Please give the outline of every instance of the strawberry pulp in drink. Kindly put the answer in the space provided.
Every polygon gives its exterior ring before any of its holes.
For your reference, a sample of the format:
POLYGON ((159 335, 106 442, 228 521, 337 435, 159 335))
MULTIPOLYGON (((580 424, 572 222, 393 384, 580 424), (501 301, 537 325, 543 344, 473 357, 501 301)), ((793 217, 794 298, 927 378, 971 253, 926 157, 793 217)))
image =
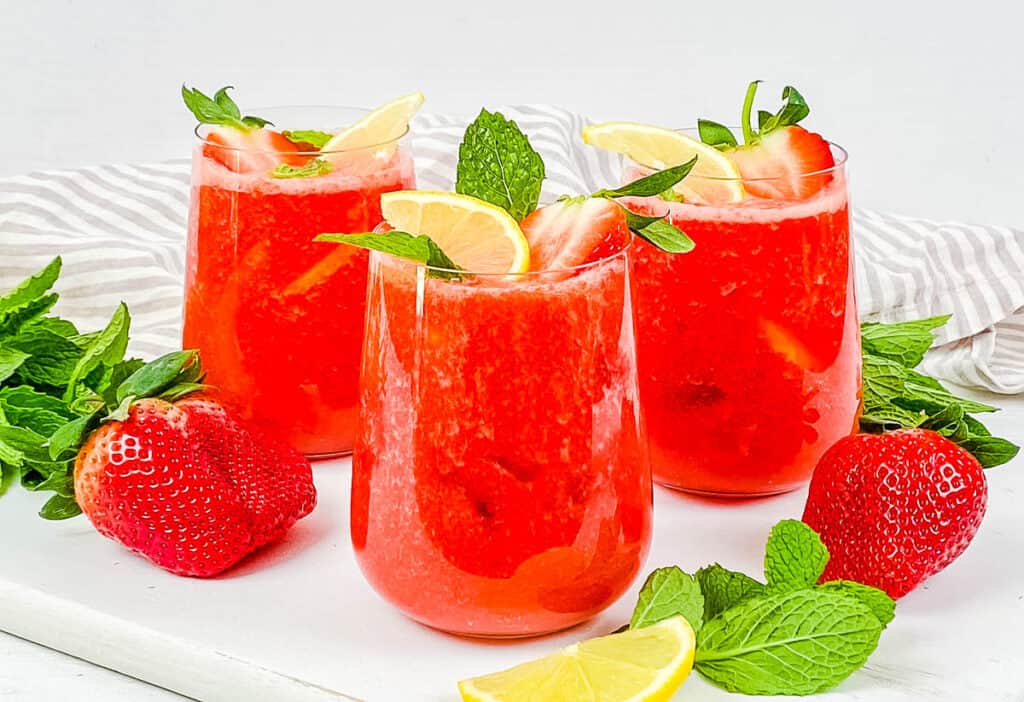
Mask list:
POLYGON ((371 253, 360 427, 354 455, 350 530, 358 561, 373 589, 415 619, 446 631, 475 636, 512 637, 545 633, 578 624, 608 606, 629 586, 645 558, 651 529, 651 492, 649 466, 637 416, 635 359, 627 258, 624 250, 569 273, 474 276, 452 281, 426 275, 423 267, 371 253))
POLYGON ((266 171, 236 172, 225 165, 227 149, 205 141, 197 146, 194 154, 184 318, 184 347, 200 349, 208 374, 207 379, 242 415, 270 425, 306 455, 338 454, 351 450, 358 407, 358 371, 362 337, 367 258, 365 251, 313 241, 322 232, 363 232, 372 230, 380 221, 380 193, 414 187, 412 157, 400 143, 386 158, 357 159, 316 177, 274 178, 266 171))

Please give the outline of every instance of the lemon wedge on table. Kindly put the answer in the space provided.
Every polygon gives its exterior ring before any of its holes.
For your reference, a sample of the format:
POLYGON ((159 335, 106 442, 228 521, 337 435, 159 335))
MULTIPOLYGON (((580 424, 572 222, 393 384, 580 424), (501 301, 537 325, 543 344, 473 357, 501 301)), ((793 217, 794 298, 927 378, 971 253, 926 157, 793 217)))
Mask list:
POLYGON ((719 150, 683 133, 670 129, 630 122, 607 122, 588 126, 581 132, 584 142, 593 146, 626 155, 641 166, 658 170, 688 162, 696 155, 697 161, 690 174, 672 189, 687 200, 715 204, 738 202, 745 197, 740 174, 734 163, 719 150))
POLYGON ((392 227, 412 234, 429 236, 454 263, 464 270, 474 273, 514 274, 528 272, 530 263, 529 245, 517 222, 504 209, 470 196, 444 192, 422 191, 399 191, 384 194, 380 197, 383 219, 392 227))
POLYGON ((670 699, 691 671, 694 657, 695 639, 693 630, 683 617, 677 616, 651 626, 593 639, 570 646, 549 656, 501 672, 459 682, 459 688, 463 702, 662 702, 670 699))
POLYGON ((388 157, 393 153, 395 145, 391 143, 407 133, 409 122, 422 105, 425 99, 422 93, 417 92, 402 96, 370 112, 354 124, 334 135, 321 149, 324 159, 333 162, 337 162, 352 156, 351 152, 380 145, 388 157))

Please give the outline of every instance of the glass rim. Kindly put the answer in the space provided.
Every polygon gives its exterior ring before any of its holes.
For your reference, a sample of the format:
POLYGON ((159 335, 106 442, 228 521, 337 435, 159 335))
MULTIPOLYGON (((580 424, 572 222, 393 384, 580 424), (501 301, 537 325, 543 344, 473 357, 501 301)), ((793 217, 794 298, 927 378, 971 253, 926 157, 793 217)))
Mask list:
MULTIPOLYGON (((314 157, 320 155, 351 153, 370 151, 393 145, 396 146, 410 134, 411 126, 407 125, 403 133, 392 139, 359 147, 341 148, 326 150, 302 150, 294 152, 286 152, 294 155, 314 157)), ((291 105, 257 106, 250 109, 257 114, 261 111, 292 110, 333 110, 339 112, 357 113, 362 117, 374 111, 370 108, 336 105, 295 104, 291 105)), ((210 146, 227 151, 254 153, 279 154, 283 153, 273 149, 236 147, 219 144, 209 140, 201 133, 201 129, 222 126, 203 123, 197 123, 193 130, 193 134, 201 144, 210 146)))
MULTIPOLYGON (((828 168, 788 175, 766 176, 751 178, 724 176, 703 175, 691 173, 686 176, 682 182, 692 179, 723 182, 758 182, 775 181, 785 178, 805 178, 831 174, 843 168, 848 160, 849 154, 845 148, 834 142, 825 139, 833 153, 834 164, 828 168)), ((682 133, 688 136, 696 135, 699 131, 695 126, 685 128, 675 128, 671 130, 682 133)), ((741 131, 741 127, 737 126, 727 125, 731 131, 741 131)), ((646 168, 637 162, 638 166, 646 168)))
MULTIPOLYGON (((572 275, 595 267, 618 258, 624 258, 634 246, 637 236, 630 231, 626 240, 618 249, 595 260, 572 266, 560 268, 551 268, 540 270, 530 270, 520 273, 498 272, 476 272, 464 269, 454 269, 443 267, 433 266, 397 256, 383 251, 371 250, 371 255, 380 255, 385 256, 406 266, 411 266, 425 271, 488 279, 523 280, 550 275, 572 275)), ((387 224, 382 222, 373 232, 378 232, 381 226, 387 224)))

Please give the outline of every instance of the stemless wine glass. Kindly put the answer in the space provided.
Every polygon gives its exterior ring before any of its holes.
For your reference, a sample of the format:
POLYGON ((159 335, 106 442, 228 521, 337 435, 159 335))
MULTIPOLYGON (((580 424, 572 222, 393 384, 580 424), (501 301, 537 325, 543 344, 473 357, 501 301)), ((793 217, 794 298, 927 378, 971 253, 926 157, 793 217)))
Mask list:
MULTIPOLYGON (((267 169, 244 168, 255 159, 266 160, 267 153, 228 147, 207 138, 208 130, 200 127, 193 157, 184 315, 184 346, 200 349, 210 383, 246 417, 269 425, 302 452, 314 457, 350 452, 358 415, 358 371, 362 339, 367 258, 366 251, 313 241, 320 232, 369 232, 381 221, 380 193, 414 187, 413 161, 405 138, 356 150, 287 154, 296 164, 316 158, 331 162, 330 172, 310 177, 275 178, 267 169)), ((358 120, 366 111, 347 108, 299 107, 258 111, 280 127, 335 131, 358 120)))
MULTIPOLYGON (((832 144, 835 167, 785 178, 740 181, 747 196, 738 202, 720 205, 669 202, 656 198, 630 201, 630 206, 646 213, 668 214, 669 220, 692 237, 697 246, 689 255, 671 256, 642 241, 636 243, 636 307, 641 400, 648 429, 654 481, 683 490, 720 496, 748 496, 779 493, 801 486, 809 477, 821 455, 831 444, 854 430, 859 405, 860 353, 850 240, 845 151, 832 144)), ((691 176, 686 182, 699 192, 705 179, 691 176)), ((627 181, 644 171, 627 167, 627 181)))
POLYGON ((445 279, 446 272, 371 253, 361 385, 362 409, 353 462, 351 537, 364 576, 381 595, 417 621, 453 633, 485 637, 521 637, 555 631, 583 621, 609 605, 629 586, 645 558, 650 538, 652 500, 649 464, 639 422, 628 250, 628 244, 612 255, 570 270, 508 275, 460 273, 458 279, 445 279))

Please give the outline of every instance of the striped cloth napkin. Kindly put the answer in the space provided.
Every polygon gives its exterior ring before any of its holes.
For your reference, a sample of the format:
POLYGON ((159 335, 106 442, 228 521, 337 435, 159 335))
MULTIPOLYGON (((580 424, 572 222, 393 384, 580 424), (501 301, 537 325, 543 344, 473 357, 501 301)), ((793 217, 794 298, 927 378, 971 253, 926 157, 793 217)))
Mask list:
MULTIPOLYGON (((66 265, 58 289, 62 294, 58 312, 88 329, 101 327, 122 298, 133 313, 132 352, 149 357, 179 347, 190 164, 184 160, 146 165, 110 165, 67 171, 50 171, 0 179, 0 289, 7 289, 60 253, 66 265)), ((939 331, 937 343, 924 362, 929 373, 957 383, 1004 393, 1024 393, 1024 230, 934 221, 853 209, 858 301, 862 319, 892 322, 950 313, 953 319, 939 331)), ((551 106, 512 106, 502 112, 517 120, 546 161, 548 176, 542 197, 546 200, 567 193, 589 192, 619 183, 620 158, 585 146, 578 137, 585 118, 551 106)), ((464 120, 421 114, 413 125, 413 144, 420 188, 451 189, 464 120)))

